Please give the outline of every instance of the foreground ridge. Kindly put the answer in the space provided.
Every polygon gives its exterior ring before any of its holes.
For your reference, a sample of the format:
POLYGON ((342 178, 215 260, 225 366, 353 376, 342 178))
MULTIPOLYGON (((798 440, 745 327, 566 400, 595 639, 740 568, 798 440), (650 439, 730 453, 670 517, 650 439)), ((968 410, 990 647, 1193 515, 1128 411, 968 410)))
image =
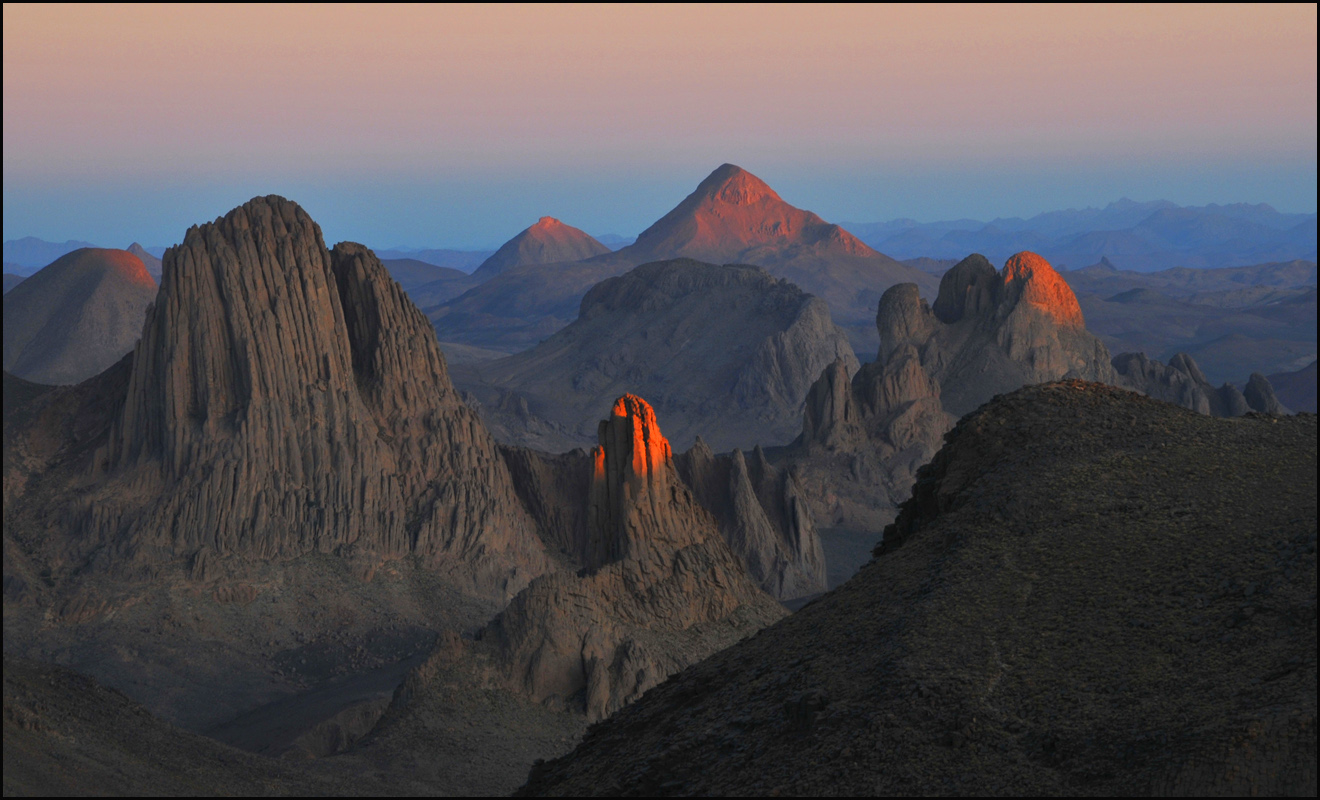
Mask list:
POLYGON ((589 732, 576 752, 533 769, 523 795, 898 794, 1312 794, 1316 777, 1316 417, 1214 419, 1103 384, 1069 381, 1030 387, 996 399, 962 420, 916 483, 878 558, 847 583, 788 619, 678 675, 589 732))

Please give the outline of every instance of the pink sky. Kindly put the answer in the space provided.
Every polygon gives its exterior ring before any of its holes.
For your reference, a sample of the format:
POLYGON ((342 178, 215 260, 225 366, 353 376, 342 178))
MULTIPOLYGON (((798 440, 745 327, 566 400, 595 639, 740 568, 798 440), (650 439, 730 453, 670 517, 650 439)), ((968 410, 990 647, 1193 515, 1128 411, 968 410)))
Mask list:
POLYGON ((198 7, 30 6, 4 4, 4 166, 7 189, 12 181, 209 178, 244 175, 383 177, 512 175, 525 170, 582 168, 650 173, 681 167, 702 174, 725 160, 765 172, 868 168, 912 170, 1085 164, 1093 170, 1121 160, 1309 163, 1313 193, 1317 127, 1316 6, 1008 6, 366 7, 198 7))

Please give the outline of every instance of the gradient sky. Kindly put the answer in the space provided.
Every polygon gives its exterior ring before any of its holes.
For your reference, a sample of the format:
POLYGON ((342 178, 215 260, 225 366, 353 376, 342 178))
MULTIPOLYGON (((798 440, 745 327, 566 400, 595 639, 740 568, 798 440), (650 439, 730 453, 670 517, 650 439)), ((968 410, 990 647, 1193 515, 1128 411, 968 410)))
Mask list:
POLYGON ((350 238, 376 246, 495 246, 547 213, 593 233, 635 234, 666 212, 721 162, 736 162, 769 182, 786 200, 835 221, 1014 216, 1106 203, 1123 196, 1183 203, 1267 202, 1284 211, 1317 210, 1317 6, 607 7, 234 7, 32 6, 6 3, 3 12, 3 238, 83 239, 106 245, 174 243, 189 225, 212 219, 257 194, 278 193, 301 202, 322 225, 329 242, 350 238))

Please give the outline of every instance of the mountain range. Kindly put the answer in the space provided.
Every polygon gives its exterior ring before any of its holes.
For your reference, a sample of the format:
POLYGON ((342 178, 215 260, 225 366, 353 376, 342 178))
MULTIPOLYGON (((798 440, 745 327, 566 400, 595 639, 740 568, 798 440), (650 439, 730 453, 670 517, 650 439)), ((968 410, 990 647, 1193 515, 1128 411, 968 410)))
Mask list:
POLYGON ((880 223, 844 223, 864 241, 899 258, 959 258, 976 251, 1000 262, 1016 251, 1031 250, 1040 253, 1062 268, 1075 269, 1107 258, 1121 269, 1144 272, 1179 267, 1226 267, 1271 261, 1317 258, 1317 214, 1284 214, 1265 204, 1237 204, 1182 207, 1167 201, 1137 202, 1125 198, 1100 209, 1064 210, 1043 213, 1030 218, 1001 218, 986 222, 964 219, 923 224, 907 218, 880 223))

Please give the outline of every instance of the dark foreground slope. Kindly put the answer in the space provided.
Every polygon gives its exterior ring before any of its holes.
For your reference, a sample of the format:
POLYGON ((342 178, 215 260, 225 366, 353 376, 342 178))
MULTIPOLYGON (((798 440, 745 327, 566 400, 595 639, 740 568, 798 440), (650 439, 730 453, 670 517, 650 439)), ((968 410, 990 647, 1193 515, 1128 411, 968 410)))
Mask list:
POLYGON ((1066 382, 1028 388, 991 402, 959 422, 886 535, 885 552, 842 587, 797 614, 676 676, 593 730, 574 753, 534 769, 524 792, 535 794, 1195 794, 1316 793, 1316 417, 1213 419, 1106 385, 1066 382))

